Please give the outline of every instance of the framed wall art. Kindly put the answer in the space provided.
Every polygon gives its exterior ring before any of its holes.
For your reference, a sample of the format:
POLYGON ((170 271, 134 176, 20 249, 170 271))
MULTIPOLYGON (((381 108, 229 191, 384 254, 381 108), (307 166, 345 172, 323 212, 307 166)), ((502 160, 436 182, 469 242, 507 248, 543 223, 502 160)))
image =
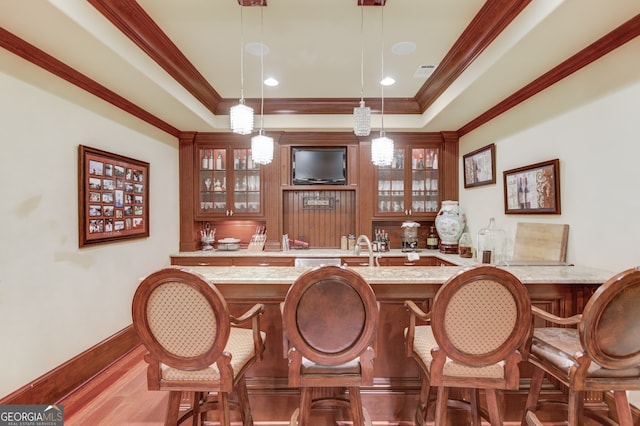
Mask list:
POLYGON ((505 214, 561 214, 559 164, 559 159, 549 160, 527 166, 509 170, 503 172, 504 182, 504 192, 505 214))
POLYGON ((495 161, 495 145, 491 144, 464 155, 463 156, 464 178, 464 187, 466 188, 492 184, 496 184, 495 161))
POLYGON ((149 164, 145 162, 81 145, 79 145, 79 167, 78 172, 79 192, 78 206, 79 212, 79 247, 128 239, 149 237, 149 164))

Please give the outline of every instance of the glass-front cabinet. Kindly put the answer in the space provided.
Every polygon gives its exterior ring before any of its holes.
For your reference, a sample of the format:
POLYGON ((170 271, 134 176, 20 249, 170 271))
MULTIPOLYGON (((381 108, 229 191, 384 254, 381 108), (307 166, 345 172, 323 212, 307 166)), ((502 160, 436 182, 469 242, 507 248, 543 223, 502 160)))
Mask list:
POLYGON ((393 161, 389 166, 377 167, 376 216, 418 216, 433 217, 439 209, 440 181, 440 175, 438 165, 440 154, 440 149, 438 145, 400 145, 396 144, 393 161))
POLYGON ((263 215, 263 178, 259 164, 254 163, 251 157, 251 149, 244 147, 234 147, 218 145, 202 145, 197 147, 197 159, 198 164, 196 202, 196 218, 208 219, 219 216, 224 217, 248 217, 255 218, 263 215))

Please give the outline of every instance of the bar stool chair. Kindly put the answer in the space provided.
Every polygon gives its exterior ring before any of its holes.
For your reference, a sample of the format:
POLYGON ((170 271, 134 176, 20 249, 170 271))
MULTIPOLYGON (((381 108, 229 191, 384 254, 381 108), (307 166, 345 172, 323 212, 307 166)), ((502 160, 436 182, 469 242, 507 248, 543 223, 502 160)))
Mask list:
POLYGON ((328 405, 348 406, 354 426, 371 425, 371 419, 361 403, 360 386, 371 386, 373 382, 373 366, 379 309, 374 292, 367 282, 355 271, 342 266, 321 266, 303 273, 290 288, 281 307, 282 311, 285 353, 289 361, 288 379, 290 387, 299 387, 301 391, 299 408, 292 414, 289 425, 310 426, 310 409, 328 405), (334 388, 334 393, 326 396, 326 388, 334 388), (335 388, 346 389, 347 397, 340 390, 336 392, 335 388))
POLYGON ((561 318, 533 306, 533 315, 554 324, 566 327, 543 327, 534 329, 529 350, 528 362, 535 366, 522 424, 527 425, 529 412, 537 410, 548 404, 560 405, 568 410, 568 421, 570 426, 583 425, 585 415, 610 425, 612 421, 591 410, 585 409, 583 393, 587 391, 612 391, 616 409, 617 422, 623 426, 633 425, 626 390, 640 390, 640 283, 640 266, 617 274, 600 286, 588 301, 582 313, 569 318, 561 318), (568 389, 568 401, 539 401, 544 375, 554 378, 568 389), (569 329, 565 326, 578 326, 569 329))
POLYGON ((245 381, 245 371, 258 360, 262 358, 265 333, 260 331, 260 317, 264 311, 264 305, 256 304, 239 318, 230 315, 226 302, 218 290, 201 275, 180 268, 166 268, 153 273, 146 277, 138 287, 133 298, 132 311, 134 329, 149 352, 143 358, 148 363, 147 376, 148 390, 169 391, 169 401, 164 425, 177 425, 192 416, 194 426, 204 422, 205 411, 219 409, 219 425, 230 426, 230 393, 235 391, 238 399, 234 406, 239 406, 244 426, 251 426, 253 423, 245 381), (183 392, 190 392, 194 402, 188 411, 180 415, 180 403, 183 392), (239 328, 235 325, 251 322, 251 328, 239 328), (216 393, 217 398, 211 400, 211 393, 216 393))
POLYGON ((531 308, 528 291, 518 278, 506 271, 492 266, 478 266, 461 271, 445 282, 435 295, 430 313, 425 313, 414 301, 405 301, 410 313, 409 327, 405 330, 406 354, 415 359, 422 371, 422 385, 416 415, 416 424, 426 425, 431 387, 437 387, 437 397, 435 413, 435 426, 447 425, 447 404, 469 408, 473 424, 480 425, 480 417, 488 417, 492 426, 502 425, 503 419, 499 391, 507 389, 514 390, 519 388, 519 374, 518 363, 522 360, 521 350, 528 337, 531 324, 531 308), (449 388, 471 388, 470 401, 449 401, 449 388), (479 409, 479 389, 485 389, 488 414, 479 409), (430 325, 417 325, 419 321, 426 321, 430 325))

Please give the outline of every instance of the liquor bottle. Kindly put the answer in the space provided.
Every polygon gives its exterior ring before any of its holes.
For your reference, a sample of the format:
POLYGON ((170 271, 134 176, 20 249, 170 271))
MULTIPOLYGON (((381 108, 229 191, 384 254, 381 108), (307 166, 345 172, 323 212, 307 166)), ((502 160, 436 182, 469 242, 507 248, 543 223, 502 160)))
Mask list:
POLYGON ((216 168, 217 170, 221 170, 223 169, 222 164, 222 156, 219 152, 216 161, 216 168))
POLYGON ((208 158, 207 153, 206 151, 202 151, 202 161, 201 168, 206 170, 207 168, 208 170, 208 158))
POLYGON ((438 249, 438 236, 435 230, 435 226, 430 226, 430 229, 427 238, 426 248, 434 250, 438 249))

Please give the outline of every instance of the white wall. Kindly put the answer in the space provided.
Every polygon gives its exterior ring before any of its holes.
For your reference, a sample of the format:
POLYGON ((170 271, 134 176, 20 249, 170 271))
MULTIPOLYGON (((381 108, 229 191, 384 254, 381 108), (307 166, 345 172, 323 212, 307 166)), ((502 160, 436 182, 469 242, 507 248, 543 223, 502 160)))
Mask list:
POLYGON ((8 394, 131 324, 131 300, 139 278, 158 268, 169 264, 169 253, 177 251, 179 237, 178 156, 176 139, 158 131, 104 102, 4 52, 0 56, 0 177, 0 362, 1 368, 0 397, 8 394), (78 167, 77 152, 80 144, 123 155, 150 163, 150 238, 78 249, 77 181, 78 167))
POLYGON ((460 204, 467 217, 469 230, 474 237, 480 229, 488 225, 489 217, 495 217, 497 226, 506 230, 512 244, 517 221, 570 224, 567 260, 572 263, 604 269, 615 272, 640 264, 640 254, 637 248, 640 242, 640 223, 637 219, 640 207, 638 166, 640 162, 640 80, 640 40, 635 40, 548 89, 476 130, 461 138, 460 155, 465 154, 490 143, 496 143, 496 185, 463 189, 462 162, 460 162, 460 204), (503 171, 556 158, 560 159, 561 215, 504 215, 503 171))

